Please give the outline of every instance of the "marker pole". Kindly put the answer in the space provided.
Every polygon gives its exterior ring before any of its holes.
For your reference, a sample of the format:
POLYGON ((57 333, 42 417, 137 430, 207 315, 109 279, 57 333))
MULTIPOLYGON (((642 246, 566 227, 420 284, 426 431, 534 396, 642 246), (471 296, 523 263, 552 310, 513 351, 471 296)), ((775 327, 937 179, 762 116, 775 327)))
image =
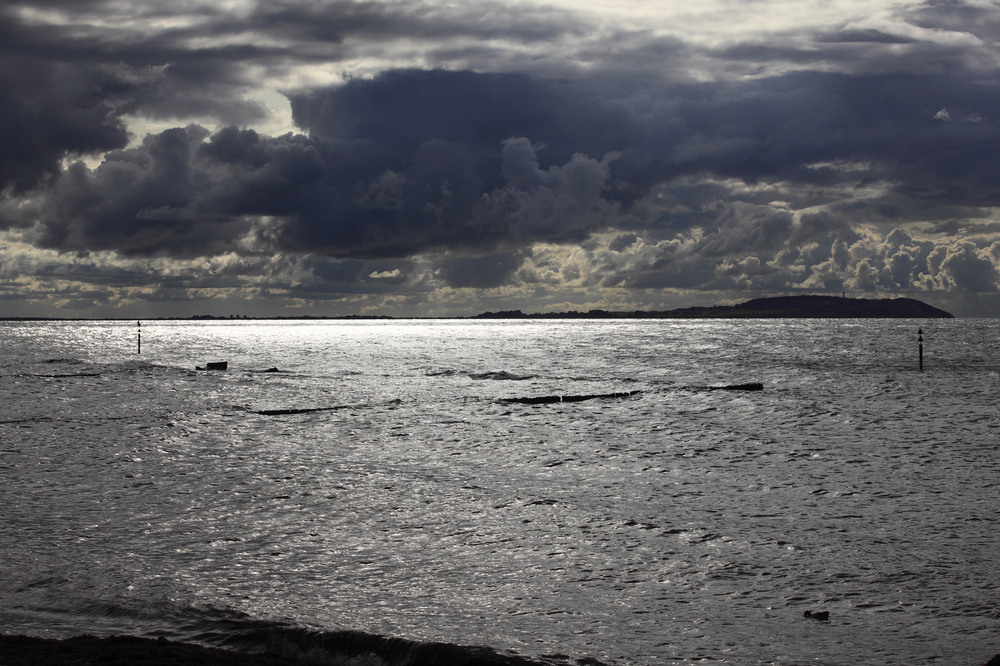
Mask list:
POLYGON ((918 343, 919 365, 919 370, 923 372, 923 346, 922 329, 918 329, 918 343))
POLYGON ((137 335, 137 353, 141 355, 141 321, 138 321, 137 324, 138 328, 137 335))

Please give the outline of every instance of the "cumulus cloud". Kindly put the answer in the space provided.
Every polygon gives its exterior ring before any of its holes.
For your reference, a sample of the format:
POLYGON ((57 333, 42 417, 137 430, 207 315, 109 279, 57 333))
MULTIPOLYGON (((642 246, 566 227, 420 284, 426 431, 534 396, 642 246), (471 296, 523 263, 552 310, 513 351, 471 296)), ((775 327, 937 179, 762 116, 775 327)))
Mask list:
POLYGON ((524 137, 508 140, 503 147, 501 172, 507 185, 490 193, 472 214, 483 224, 503 229, 520 243, 535 239, 548 240, 571 239, 582 240, 590 230, 614 222, 616 206, 603 198, 614 155, 607 156, 600 162, 577 152, 566 165, 553 165, 545 170, 540 169, 534 146, 524 137))
POLYGON ((199 127, 194 126, 148 136, 139 148, 111 152, 99 167, 92 170, 81 162, 74 163, 36 205, 21 208, 12 216, 30 216, 38 221, 37 244, 41 247, 70 251, 114 250, 126 255, 165 255, 181 257, 224 253, 249 227, 243 220, 219 217, 199 204, 213 183, 211 176, 200 169, 196 154, 207 132, 199 127))
POLYGON ((597 244, 583 254, 575 253, 572 266, 581 283, 598 283, 635 290, 661 289, 665 286, 717 293, 736 292, 748 293, 835 291, 843 290, 872 297, 903 293, 915 295, 937 292, 995 293, 999 282, 998 243, 947 240, 935 241, 914 238, 899 228, 886 235, 870 230, 830 242, 819 242, 797 247, 787 240, 784 246, 749 255, 739 252, 721 260, 697 238, 649 243, 640 238, 625 245, 616 237, 597 244))

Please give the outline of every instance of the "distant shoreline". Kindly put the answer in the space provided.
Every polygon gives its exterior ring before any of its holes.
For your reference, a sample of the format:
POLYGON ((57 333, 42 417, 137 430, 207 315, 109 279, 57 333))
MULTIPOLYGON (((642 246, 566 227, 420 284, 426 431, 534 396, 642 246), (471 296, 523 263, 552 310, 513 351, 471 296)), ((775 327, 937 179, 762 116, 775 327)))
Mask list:
POLYGON ((955 318, 952 314, 917 300, 908 298, 886 299, 858 299, 829 296, 786 296, 754 299, 738 305, 683 308, 665 311, 648 311, 618 312, 594 310, 584 313, 574 312, 526 315, 518 311, 485 313, 474 317, 481 319, 560 319, 585 318, 654 319, 752 319, 805 318, 955 318))
MULTIPOLYGON (((912 298, 880 299, 860 299, 830 296, 783 296, 755 299, 732 306, 702 306, 660 311, 621 311, 593 310, 527 314, 519 310, 488 312, 470 316, 424 317, 397 317, 386 315, 344 315, 336 316, 314 315, 251 316, 241 315, 195 315, 187 317, 161 317, 140 319, 147 321, 230 321, 361 320, 399 320, 414 319, 437 320, 530 319, 771 319, 798 318, 955 318, 952 314, 912 298)), ((0 317, 0 321, 134 321, 135 317, 80 318, 42 317, 0 317)))

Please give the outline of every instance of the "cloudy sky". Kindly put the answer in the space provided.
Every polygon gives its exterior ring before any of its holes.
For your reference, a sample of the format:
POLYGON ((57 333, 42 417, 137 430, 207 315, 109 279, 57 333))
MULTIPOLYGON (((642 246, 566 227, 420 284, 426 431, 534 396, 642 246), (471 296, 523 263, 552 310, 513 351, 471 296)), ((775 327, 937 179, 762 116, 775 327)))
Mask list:
POLYGON ((981 0, 884 1, 878 0, 629 0, 518 2, 243 0, 37 0, 0 3, 0 316, 340 315, 463 316, 489 310, 663 309, 797 293, 918 298, 962 316, 1000 316, 1000 2, 981 0))

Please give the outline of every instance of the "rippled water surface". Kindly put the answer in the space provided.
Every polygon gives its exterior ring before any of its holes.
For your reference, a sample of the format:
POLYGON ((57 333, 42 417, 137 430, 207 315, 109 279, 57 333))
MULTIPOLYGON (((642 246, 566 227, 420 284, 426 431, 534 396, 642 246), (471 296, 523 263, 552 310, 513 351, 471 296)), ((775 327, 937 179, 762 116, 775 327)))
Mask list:
POLYGON ((998 387, 1000 321, 991 320, 888 320, 660 321, 497 321, 145 322, 137 355, 135 322, 0 322, 0 624, 4 631, 42 635, 133 632, 191 638, 211 614, 463 644, 615 664, 688 664, 710 659, 735 664, 981 664, 1000 651, 998 387), (628 394, 624 397, 532 405, 505 402, 510 398, 628 394), (760 381, 762 392, 717 391, 708 387, 760 381), (917 372, 916 327, 925 333, 925 371, 917 372), (227 372, 196 372, 195 365, 227 359, 227 372), (803 618, 806 609, 829 611, 826 623, 803 618))

